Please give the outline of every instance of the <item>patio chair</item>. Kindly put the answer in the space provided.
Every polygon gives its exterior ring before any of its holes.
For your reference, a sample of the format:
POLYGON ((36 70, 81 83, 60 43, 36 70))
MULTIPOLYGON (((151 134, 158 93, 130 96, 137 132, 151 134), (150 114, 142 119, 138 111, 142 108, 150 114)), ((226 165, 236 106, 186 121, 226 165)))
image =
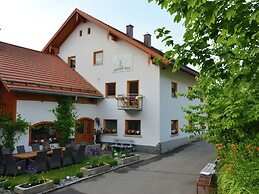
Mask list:
POLYGON ((51 141, 47 140, 42 143, 43 149, 44 150, 49 150, 50 148, 50 142, 51 141))
POLYGON ((20 146, 16 146, 17 152, 18 154, 23 153, 25 153, 25 149, 24 145, 18 145, 20 146))
POLYGON ((80 145, 78 150, 77 151, 72 153, 72 155, 74 163, 77 163, 75 164, 82 162, 84 158, 84 156, 86 145, 80 145))
POLYGON ((0 157, 0 175, 4 175, 5 173, 5 165, 4 161, 2 157, 0 157))
POLYGON ((73 151, 77 151, 79 148, 79 143, 78 145, 75 141, 71 141, 70 146, 72 146, 73 150, 73 151))
POLYGON ((3 155, 4 159, 4 163, 6 164, 5 169, 5 175, 11 175, 15 176, 24 172, 26 167, 26 162, 25 160, 21 160, 17 162, 15 160, 12 155, 13 154, 5 154, 3 155))
POLYGON ((40 145, 38 144, 32 144, 31 147, 32 147, 32 151, 40 151, 40 145))
POLYGON ((63 154, 62 161, 62 165, 63 167, 73 163, 72 152, 73 152, 73 148, 71 146, 67 146, 69 147, 66 147, 64 152, 63 154))
POLYGON ((5 147, 2 148, 2 152, 3 156, 5 154, 11 154, 11 152, 9 148, 5 147))
POLYGON ((31 167, 36 169, 37 172, 39 172, 47 170, 47 151, 39 151, 38 153, 37 151, 37 155, 35 159, 35 160, 30 159, 29 164, 30 162, 31 167))
POLYGON ((61 163, 62 157, 62 148, 55 148, 57 149, 53 149, 53 151, 52 156, 47 159, 47 163, 48 169, 60 168, 62 167, 61 163))

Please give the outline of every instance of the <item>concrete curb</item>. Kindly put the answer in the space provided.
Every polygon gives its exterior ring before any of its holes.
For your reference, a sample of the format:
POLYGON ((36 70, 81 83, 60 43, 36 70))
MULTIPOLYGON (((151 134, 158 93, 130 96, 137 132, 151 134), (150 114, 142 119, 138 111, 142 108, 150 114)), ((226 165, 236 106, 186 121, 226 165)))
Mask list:
POLYGON ((139 159, 139 160, 128 163, 123 165, 119 165, 115 167, 112 167, 110 170, 96 174, 89 176, 83 177, 79 179, 69 183, 66 185, 55 188, 42 192, 42 194, 49 193, 54 191, 59 190, 68 186, 84 181, 98 176, 111 172, 124 167, 129 166, 133 164, 138 163, 144 161, 144 159, 139 159))

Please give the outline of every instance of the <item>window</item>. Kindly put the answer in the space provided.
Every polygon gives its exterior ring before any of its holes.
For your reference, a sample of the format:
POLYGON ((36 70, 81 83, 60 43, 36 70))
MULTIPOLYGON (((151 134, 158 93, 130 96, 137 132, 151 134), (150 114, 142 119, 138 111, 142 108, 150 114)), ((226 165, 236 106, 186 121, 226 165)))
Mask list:
POLYGON ((113 83, 106 83, 106 97, 115 97, 116 95, 116 83, 115 82, 113 83))
POLYGON ((88 36, 91 32, 91 28, 88 28, 87 32, 88 34, 88 36))
POLYGON ((105 118, 104 123, 103 133, 117 133, 117 120, 110 120, 106 119, 105 118))
POLYGON ((71 67, 69 68, 75 69, 76 67, 76 57, 74 56, 70 56, 72 57, 68 57, 68 65, 71 67))
POLYGON ((103 51, 96 51, 98 52, 94 52, 94 62, 93 60, 94 65, 102 65, 103 63, 103 51))
POLYGON ((125 134, 130 135, 141 135, 141 121, 139 120, 126 120, 125 123, 125 134))
POLYGON ((171 120, 171 135, 175 135, 178 134, 179 131, 178 126, 178 120, 171 120))
POLYGON ((176 98, 177 96, 177 83, 176 82, 172 82, 171 87, 172 97, 176 98))
POLYGON ((81 29, 79 32, 79 36, 81 37, 83 33, 83 31, 81 29))
POLYGON ((40 144, 47 140, 51 142, 52 143, 57 143, 60 137, 59 133, 54 130, 52 122, 41 122, 34 125, 30 128, 29 135, 29 144, 35 143, 39 143, 40 144))

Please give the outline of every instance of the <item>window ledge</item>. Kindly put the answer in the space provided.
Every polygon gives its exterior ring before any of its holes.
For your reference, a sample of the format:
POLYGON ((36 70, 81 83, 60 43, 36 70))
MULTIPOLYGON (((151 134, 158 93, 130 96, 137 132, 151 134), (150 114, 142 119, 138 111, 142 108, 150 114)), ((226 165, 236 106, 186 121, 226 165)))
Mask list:
POLYGON ((111 136, 118 136, 118 134, 116 133, 103 133, 100 135, 111 136))
POLYGON ((174 137, 179 136, 179 132, 178 134, 171 134, 171 137, 174 137))
POLYGON ((125 133, 124 137, 131 137, 138 138, 142 138, 142 135, 126 135, 125 133))

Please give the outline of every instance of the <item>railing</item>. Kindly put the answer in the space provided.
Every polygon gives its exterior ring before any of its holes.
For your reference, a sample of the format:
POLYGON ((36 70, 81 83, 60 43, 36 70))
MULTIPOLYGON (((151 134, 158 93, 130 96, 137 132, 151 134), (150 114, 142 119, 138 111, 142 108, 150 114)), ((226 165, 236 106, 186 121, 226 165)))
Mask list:
POLYGON ((0 103, 0 115, 6 115, 6 104, 0 103))
POLYGON ((143 95, 133 94, 125 95, 119 94, 121 95, 118 95, 116 99, 117 99, 117 106, 119 110, 142 110, 143 106, 143 95))

